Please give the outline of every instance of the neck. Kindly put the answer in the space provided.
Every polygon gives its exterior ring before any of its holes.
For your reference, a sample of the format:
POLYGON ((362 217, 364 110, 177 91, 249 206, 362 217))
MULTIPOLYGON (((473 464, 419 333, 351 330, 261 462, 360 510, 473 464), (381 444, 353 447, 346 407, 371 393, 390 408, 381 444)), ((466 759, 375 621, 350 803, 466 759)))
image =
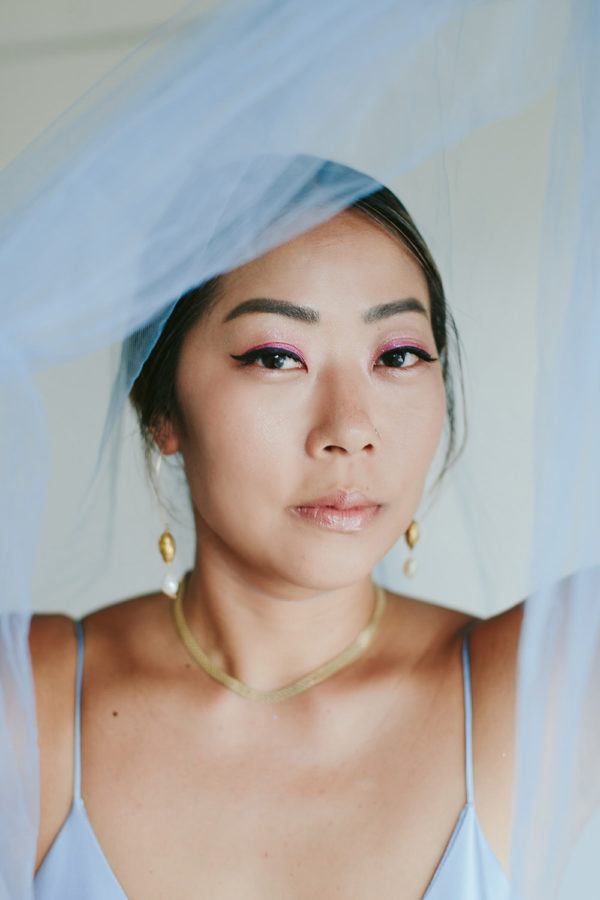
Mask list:
MULTIPOLYGON (((203 560, 193 570, 188 579, 183 605, 186 620, 199 645, 215 664, 244 683, 259 690, 274 690, 289 684, 330 660, 352 643, 371 618, 375 601, 374 587, 370 575, 350 586, 316 591, 265 578, 253 579, 247 572, 243 576, 220 565, 203 560)), ((360 665, 360 658, 350 665, 360 665)))

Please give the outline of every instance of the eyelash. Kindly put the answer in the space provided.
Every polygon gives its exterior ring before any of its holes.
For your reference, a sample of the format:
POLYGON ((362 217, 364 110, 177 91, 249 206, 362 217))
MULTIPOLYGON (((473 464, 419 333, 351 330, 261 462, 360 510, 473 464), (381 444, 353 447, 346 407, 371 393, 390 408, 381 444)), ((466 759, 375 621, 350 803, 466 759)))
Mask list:
MULTIPOLYGON (((289 357, 299 362, 303 361, 295 354, 282 348, 272 347, 253 350, 241 355, 231 355, 233 359, 240 361, 242 367, 249 366, 258 359, 265 357, 272 360, 277 357, 289 357)), ((399 346, 383 352, 379 358, 393 354, 402 353, 405 355, 408 353, 414 354, 425 362, 435 362, 439 357, 433 357, 425 351, 413 346, 399 346)), ((384 366, 384 368, 389 368, 402 370, 403 368, 410 369, 418 367, 419 363, 416 363, 409 366, 384 366)), ((276 367, 271 368, 263 366, 266 371, 278 371, 276 367)))

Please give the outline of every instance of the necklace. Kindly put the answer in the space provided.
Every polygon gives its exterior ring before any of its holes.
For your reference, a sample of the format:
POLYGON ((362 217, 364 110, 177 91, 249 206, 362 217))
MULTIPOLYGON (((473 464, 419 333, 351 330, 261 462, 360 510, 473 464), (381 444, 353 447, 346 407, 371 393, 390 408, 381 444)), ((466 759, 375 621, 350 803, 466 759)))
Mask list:
POLYGON ((213 663, 197 643, 188 625, 183 612, 183 599, 188 580, 191 574, 190 569, 180 581, 171 609, 177 631, 188 651, 197 664, 216 680, 245 698, 267 703, 280 701, 295 695, 324 680, 352 662, 367 649, 375 635, 386 605, 386 595, 381 586, 373 582, 376 598, 371 618, 352 643, 333 658, 297 680, 279 689, 265 691, 256 689, 235 678, 213 663))

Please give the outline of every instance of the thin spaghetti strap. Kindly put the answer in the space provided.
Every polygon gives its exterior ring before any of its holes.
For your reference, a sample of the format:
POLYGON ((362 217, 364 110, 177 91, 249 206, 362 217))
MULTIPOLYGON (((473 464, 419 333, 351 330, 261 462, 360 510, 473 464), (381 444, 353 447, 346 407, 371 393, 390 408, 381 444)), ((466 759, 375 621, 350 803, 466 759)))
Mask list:
POLYGON ((472 705, 470 660, 468 636, 470 628, 463 635, 462 649, 463 669, 464 703, 465 731, 465 775, 467 799, 467 804, 473 804, 473 770, 472 747, 472 705))
POLYGON ((73 795, 76 802, 82 804, 81 789, 81 697, 84 651, 84 638, 82 622, 78 619, 75 624, 77 639, 77 661, 76 684, 75 709, 74 746, 74 770, 73 795))

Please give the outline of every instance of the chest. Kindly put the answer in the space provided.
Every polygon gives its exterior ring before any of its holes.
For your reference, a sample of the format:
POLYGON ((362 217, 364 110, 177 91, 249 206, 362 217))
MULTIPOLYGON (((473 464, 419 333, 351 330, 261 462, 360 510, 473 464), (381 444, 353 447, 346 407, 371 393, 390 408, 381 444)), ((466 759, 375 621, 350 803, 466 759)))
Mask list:
POLYGON ((118 725, 97 714, 83 716, 82 789, 91 825, 107 861, 130 898, 227 898, 311 900, 317 896, 355 898, 374 896, 421 898, 437 868, 465 802, 464 763, 464 722, 459 693, 438 707, 434 699, 427 715, 409 705, 398 721, 365 717, 362 740, 360 720, 354 724, 354 741, 347 721, 341 727, 340 741, 317 747, 314 733, 300 729, 292 735, 274 727, 269 735, 238 734, 235 740, 219 720, 199 720, 195 728, 165 707, 154 717, 142 712, 144 729, 134 710, 121 706, 118 725))

